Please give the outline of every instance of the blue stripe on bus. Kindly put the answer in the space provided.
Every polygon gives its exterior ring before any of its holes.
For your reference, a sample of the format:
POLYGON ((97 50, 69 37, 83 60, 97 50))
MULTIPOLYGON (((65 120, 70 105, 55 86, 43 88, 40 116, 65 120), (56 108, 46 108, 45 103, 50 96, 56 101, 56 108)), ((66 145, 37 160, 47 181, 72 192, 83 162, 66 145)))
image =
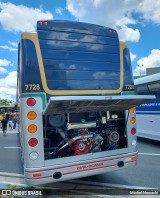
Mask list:
POLYGON ((160 114, 160 111, 136 111, 136 114, 158 114, 156 115, 160 114))
POLYGON ((153 112, 151 111, 155 112, 153 111, 158 112, 160 112, 160 100, 152 100, 152 101, 145 103, 136 107, 136 111, 139 112, 147 112, 145 111, 149 112, 153 112))

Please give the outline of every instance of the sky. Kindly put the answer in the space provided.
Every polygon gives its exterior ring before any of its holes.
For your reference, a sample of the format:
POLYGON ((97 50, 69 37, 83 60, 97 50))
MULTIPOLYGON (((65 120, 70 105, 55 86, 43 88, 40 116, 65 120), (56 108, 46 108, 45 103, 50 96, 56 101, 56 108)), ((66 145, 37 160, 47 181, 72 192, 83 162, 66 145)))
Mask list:
POLYGON ((120 40, 124 41, 128 44, 130 52, 134 77, 135 75, 145 75, 146 68, 151 67, 160 67, 160 0, 152 1, 154 0, 44 0, 9 0, 11 1, 4 0, 0 0, 0 98, 16 101, 17 67, 18 44, 22 32, 29 31, 36 31, 36 22, 39 20, 65 20, 85 22, 106 26, 117 30, 120 40))

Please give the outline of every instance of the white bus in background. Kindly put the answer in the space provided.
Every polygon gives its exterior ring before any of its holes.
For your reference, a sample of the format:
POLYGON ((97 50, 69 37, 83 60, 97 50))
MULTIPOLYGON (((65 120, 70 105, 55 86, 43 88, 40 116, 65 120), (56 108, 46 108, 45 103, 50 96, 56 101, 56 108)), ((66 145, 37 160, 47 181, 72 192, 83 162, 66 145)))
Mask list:
POLYGON ((138 79, 134 80, 135 88, 136 91, 138 95, 155 95, 156 97, 156 99, 141 105, 136 108, 137 128, 137 136, 151 139, 156 140, 160 140, 160 73, 159 73, 148 76, 142 77, 138 79))

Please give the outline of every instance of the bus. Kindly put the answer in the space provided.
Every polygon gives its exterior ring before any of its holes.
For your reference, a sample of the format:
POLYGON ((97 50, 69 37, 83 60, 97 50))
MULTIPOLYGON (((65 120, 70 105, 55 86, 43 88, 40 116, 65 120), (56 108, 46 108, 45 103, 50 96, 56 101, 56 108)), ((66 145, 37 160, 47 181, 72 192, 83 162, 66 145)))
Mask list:
POLYGON ((156 96, 155 100, 142 104, 136 108, 137 126, 137 135, 140 137, 156 140, 160 141, 160 73, 156 73, 158 74, 155 74, 139 78, 134 80, 135 85, 135 89, 137 93, 137 94, 144 95, 154 95, 156 96))
POLYGON ((135 106, 152 99, 152 96, 138 96, 134 95, 134 85, 129 50, 126 43, 120 42, 117 33, 114 29, 93 24, 79 22, 65 21, 49 20, 47 21, 37 21, 37 32, 28 32, 22 33, 18 51, 18 102, 20 109, 20 135, 24 165, 24 170, 25 180, 27 185, 38 185, 89 176, 135 166, 137 159, 137 150, 136 129, 135 106))

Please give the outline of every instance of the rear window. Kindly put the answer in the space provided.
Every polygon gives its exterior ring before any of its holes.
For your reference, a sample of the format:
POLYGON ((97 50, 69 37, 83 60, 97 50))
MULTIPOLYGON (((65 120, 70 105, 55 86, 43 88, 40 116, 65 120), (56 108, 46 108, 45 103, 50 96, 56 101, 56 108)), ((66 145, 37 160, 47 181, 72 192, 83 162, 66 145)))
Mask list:
POLYGON ((49 89, 54 90, 115 90, 119 89, 120 85, 120 57, 119 40, 116 31, 106 27, 84 23, 71 22, 63 21, 48 21, 47 25, 43 25, 43 23, 37 23, 37 27, 38 37, 40 45, 44 67, 45 74, 47 83, 49 89))

